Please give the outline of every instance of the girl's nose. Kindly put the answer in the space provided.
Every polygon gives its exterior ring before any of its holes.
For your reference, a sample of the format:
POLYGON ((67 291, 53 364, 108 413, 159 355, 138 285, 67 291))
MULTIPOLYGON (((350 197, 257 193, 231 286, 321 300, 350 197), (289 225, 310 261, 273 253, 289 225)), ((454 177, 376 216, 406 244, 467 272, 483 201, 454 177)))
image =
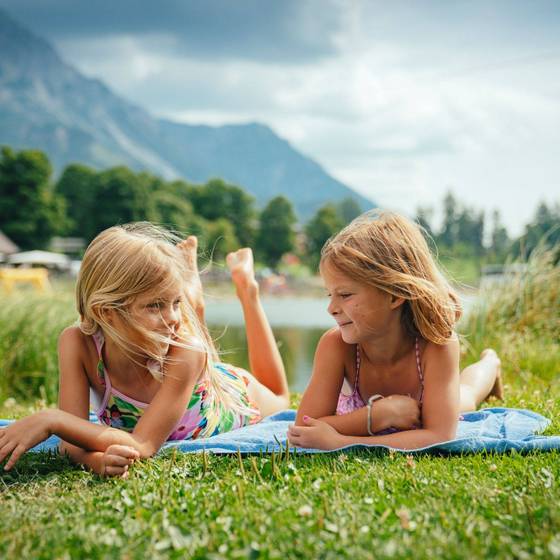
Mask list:
POLYGON ((336 305, 335 304, 333 299, 331 299, 327 309, 328 313, 334 316, 335 315, 338 313, 338 310, 336 305))
POLYGON ((180 316, 180 310, 173 307, 166 309, 164 313, 162 313, 162 317, 164 321, 167 326, 175 328, 179 324, 180 316))

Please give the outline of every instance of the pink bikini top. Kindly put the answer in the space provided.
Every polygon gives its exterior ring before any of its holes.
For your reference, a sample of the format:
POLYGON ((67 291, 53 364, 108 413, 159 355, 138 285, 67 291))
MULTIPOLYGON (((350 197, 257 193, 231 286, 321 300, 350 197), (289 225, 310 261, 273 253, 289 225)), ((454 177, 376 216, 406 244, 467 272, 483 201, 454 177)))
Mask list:
MULTIPOLYGON (((341 391, 337 405, 336 414, 340 415, 349 413, 364 407, 366 405, 359 392, 359 379, 361 359, 359 345, 356 345, 356 375, 353 389, 351 394, 345 394, 341 391)), ((418 337, 415 338, 415 348, 417 368, 420 384, 420 394, 418 400, 421 406, 423 401, 424 383, 424 378, 420 360, 420 354, 418 337)))

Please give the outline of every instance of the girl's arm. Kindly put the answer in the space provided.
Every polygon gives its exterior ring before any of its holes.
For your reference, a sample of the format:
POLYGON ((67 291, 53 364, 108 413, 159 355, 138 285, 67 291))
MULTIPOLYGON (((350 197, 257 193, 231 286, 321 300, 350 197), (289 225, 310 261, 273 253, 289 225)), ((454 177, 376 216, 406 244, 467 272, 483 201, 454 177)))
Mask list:
POLYGON ((60 392, 59 403, 60 409, 49 409, 15 422, 0 432, 0 462, 9 455, 5 469, 9 470, 24 452, 54 434, 62 439, 61 449, 76 461, 84 464, 100 474, 106 474, 106 463, 97 452, 127 456, 120 446, 135 449, 134 456, 150 457, 158 450, 176 425, 186 408, 196 382, 204 366, 206 357, 203 352, 174 347, 170 351, 173 355, 160 389, 132 433, 91 423, 88 419, 89 409, 89 384, 84 365, 85 347, 82 335, 76 327, 64 330, 59 340, 60 392))
MULTIPOLYGON (((59 393, 58 404, 59 410, 73 415, 76 419, 80 418, 89 422, 89 383, 86 372, 83 357, 85 345, 84 336, 77 327, 69 327, 61 333, 58 343, 59 369, 59 393)), ((84 465, 97 474, 104 474, 103 451, 89 451, 79 446, 69 443, 63 439, 59 446, 60 452, 69 456, 73 462, 84 465)), ((74 423, 75 419, 71 417, 66 417, 67 422, 74 423)), ((60 422, 58 415, 54 418, 54 422, 60 422)))
MULTIPOLYGON (((88 422, 83 425, 83 429, 89 431, 92 425, 89 421, 89 381, 86 373, 84 359, 86 352, 85 337, 76 326, 65 329, 59 338, 58 352, 59 358, 59 410, 74 416, 63 416, 56 414, 53 419, 54 423, 66 422, 69 427, 76 423, 77 418, 88 422)), ((113 445, 102 451, 90 451, 79 445, 75 445, 63 439, 59 447, 61 453, 67 454, 73 462, 84 465, 92 471, 100 475, 126 475, 129 465, 140 456, 137 450, 127 445, 113 445)), ((60 435, 61 427, 55 425, 51 431, 60 435)), ((70 433, 69 439, 73 438, 70 433)))
POLYGON ((329 417, 335 413, 339 394, 344 380, 344 365, 345 349, 338 328, 333 328, 322 335, 316 349, 311 379, 303 395, 296 417, 296 425, 304 425, 303 416, 309 416, 319 418, 329 417))
MULTIPOLYGON (((75 326, 65 329, 59 338, 60 387, 59 406, 67 411, 52 409, 43 410, 17 421, 0 431, 0 462, 9 456, 4 470, 10 470, 24 452, 54 434, 61 435, 73 426, 86 432, 96 428, 88 421, 89 397, 89 385, 82 357, 86 353, 83 336, 75 326), (62 425, 66 430, 58 429, 62 425)), ((87 466, 99 474, 103 472, 101 457, 103 453, 92 453, 81 448, 63 441, 61 445, 61 451, 68 453, 72 459, 87 466)), ((68 434, 71 441, 72 435, 68 434)))
POLYGON ((381 436, 367 436, 345 435, 339 432, 326 422, 310 417, 303 426, 294 426, 290 428, 288 436, 291 443, 296 446, 326 449, 333 449, 354 444, 379 444, 401 449, 414 449, 450 440, 455 437, 459 413, 459 341, 455 339, 442 346, 429 344, 424 354, 424 364, 430 364, 425 367, 424 398, 422 410, 422 429, 405 431, 381 436))
MULTIPOLYGON (((345 371, 345 355, 348 346, 342 339, 338 328, 333 328, 325 333, 319 341, 315 355, 312 377, 308 386, 305 391, 297 414, 296 425, 305 425, 303 418, 306 416, 319 419, 332 427, 341 434, 352 435, 367 435, 367 407, 342 415, 336 415, 336 409, 345 371)), ((371 411, 371 425, 376 433, 391 427, 398 427, 408 428, 413 426, 418 419, 418 406, 414 400, 406 396, 396 395, 375 402, 371 411)))
MULTIPOLYGON (((131 433, 109 427, 92 424, 87 420, 89 411, 89 383, 85 373, 79 351, 80 345, 70 343, 66 344, 66 337, 64 332, 59 347, 61 380, 59 404, 60 408, 54 419, 53 432, 66 442, 87 451, 96 451, 105 452, 109 447, 114 445, 130 447, 137 451, 140 457, 149 457, 156 453, 172 431, 184 412, 191 396, 195 384, 205 364, 206 356, 203 351, 172 347, 161 387, 131 433)), ((71 456, 78 451, 65 445, 71 456)), ((190 345, 196 348, 194 341, 189 341, 190 345)), ((74 336, 83 336, 78 331, 74 336)))

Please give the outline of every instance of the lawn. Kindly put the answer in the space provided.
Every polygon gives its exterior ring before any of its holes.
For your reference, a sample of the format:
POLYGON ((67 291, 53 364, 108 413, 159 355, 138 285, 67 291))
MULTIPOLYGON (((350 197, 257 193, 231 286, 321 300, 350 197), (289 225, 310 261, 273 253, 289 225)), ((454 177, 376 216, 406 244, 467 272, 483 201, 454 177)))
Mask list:
MULTIPOLYGON (((134 465, 128 479, 102 479, 70 464, 66 459, 45 454, 27 454, 12 472, 0 475, 0 558, 372 558, 560 558, 560 453, 442 456, 354 451, 317 456, 296 456, 292 453, 246 457, 168 454, 134 465)), ((554 420, 546 434, 560 434, 560 271, 545 256, 536 260, 526 276, 487 294, 462 325, 466 365, 488 344, 496 348, 502 357, 506 389, 505 406, 531 409, 554 420)), ((4 304, 0 316, 1 417, 16 417, 53 400, 57 381, 40 377, 57 373, 42 332, 52 332, 68 319, 55 302, 42 307, 39 301, 28 302, 41 321, 28 322, 20 302, 4 304)))

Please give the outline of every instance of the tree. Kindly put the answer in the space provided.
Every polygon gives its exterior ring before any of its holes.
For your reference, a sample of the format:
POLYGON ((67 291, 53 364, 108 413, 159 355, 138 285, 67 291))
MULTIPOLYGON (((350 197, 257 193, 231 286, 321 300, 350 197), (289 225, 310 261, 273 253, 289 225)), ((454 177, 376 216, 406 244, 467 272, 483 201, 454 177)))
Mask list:
POLYGON ((66 216, 64 199, 56 195, 50 182, 52 167, 45 154, 36 150, 24 150, 16 152, 6 146, 1 149, 0 166, 0 223, 4 233, 23 249, 36 249, 46 247, 53 235, 65 233, 68 224, 66 216))
POLYGON ((556 204, 550 208, 545 202, 539 204, 532 221, 525 227, 525 231, 521 237, 515 242, 513 249, 515 253, 525 258, 529 257, 536 247, 540 245, 547 247, 551 247, 560 244, 560 205, 556 204))
POLYGON ((230 221, 224 218, 220 218, 211 222, 206 222, 205 230, 201 236, 201 249, 207 253, 208 257, 214 260, 223 260, 227 253, 234 251, 240 248, 240 244, 236 237, 233 225, 230 221))
POLYGON ((443 203, 444 209, 443 207, 444 214, 442 228, 441 232, 438 237, 438 242, 448 247, 452 247, 458 241, 457 236, 458 205, 456 200, 452 193, 448 192, 445 197, 443 203))
POLYGON ((509 237, 506 228, 502 225, 499 210, 494 210, 492 214, 492 229, 490 243, 490 249, 495 259, 501 260, 506 256, 510 243, 509 237))
POLYGON ((95 225, 96 185, 97 171, 87 166, 80 164, 71 164, 66 167, 55 186, 55 191, 65 198, 69 220, 68 234, 83 237, 89 240, 94 236, 96 230, 95 225))
POLYGON ((188 196, 193 205, 195 212, 207 220, 212 221, 222 218, 228 219, 233 225, 236 237, 243 246, 253 246, 255 238, 255 230, 256 214, 253 197, 237 186, 229 184, 220 179, 212 179, 202 186, 198 187, 190 187, 188 196))
POLYGON ((336 207, 337 213, 342 223, 345 225, 349 223, 357 217, 362 214, 362 208, 358 202, 354 198, 350 197, 346 197, 337 204, 336 207))
POLYGON ((169 183, 163 182, 152 190, 152 199, 154 203, 157 216, 157 222, 169 228, 173 229, 183 236, 192 235, 202 236, 206 230, 207 223, 205 219, 195 214, 192 204, 185 194, 185 190, 177 188, 177 182, 169 183))
POLYGON ((311 220, 307 224, 305 229, 307 240, 306 247, 307 259, 312 268, 316 269, 319 263, 321 250, 326 241, 340 230, 344 224, 335 206, 331 204, 327 204, 318 210, 311 220))
POLYGON ((457 215, 456 224, 456 236, 455 243, 461 243, 471 248, 476 255, 481 255, 484 249, 483 245, 484 227, 484 212, 478 212, 471 208, 462 208, 457 215))
POLYGON ((272 199, 263 210, 260 217, 260 224, 256 244, 258 253, 262 260, 270 267, 275 268, 283 255, 293 250, 295 241, 294 226, 296 219, 292 205, 289 200, 282 196, 279 196, 272 199))
POLYGON ((94 212, 94 235, 113 225, 142 220, 157 221, 158 216, 155 201, 152 195, 153 177, 145 172, 136 174, 126 167, 122 166, 109 169, 96 175, 96 198, 94 212))

